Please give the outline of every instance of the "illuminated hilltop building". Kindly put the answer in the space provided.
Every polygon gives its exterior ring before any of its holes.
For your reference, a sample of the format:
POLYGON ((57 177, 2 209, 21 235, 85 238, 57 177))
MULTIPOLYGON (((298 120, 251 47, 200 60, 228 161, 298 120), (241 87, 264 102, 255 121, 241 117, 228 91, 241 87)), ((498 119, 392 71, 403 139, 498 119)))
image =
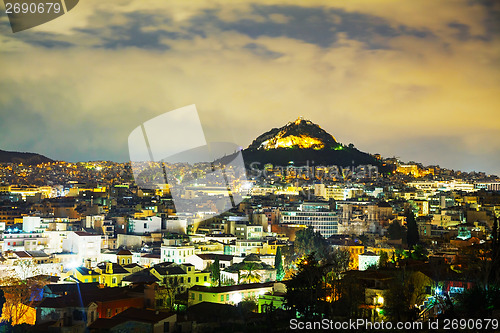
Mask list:
POLYGON ((335 148, 340 146, 334 137, 312 122, 299 117, 294 122, 290 122, 280 129, 274 129, 258 137, 249 147, 261 150, 265 150, 285 148, 292 149, 313 149, 320 150, 326 148, 335 148))
POLYGON ((416 164, 398 164, 396 171, 397 173, 401 173, 407 175, 411 175, 415 177, 423 177, 429 174, 435 175, 434 174, 434 168, 429 168, 423 169, 416 164))

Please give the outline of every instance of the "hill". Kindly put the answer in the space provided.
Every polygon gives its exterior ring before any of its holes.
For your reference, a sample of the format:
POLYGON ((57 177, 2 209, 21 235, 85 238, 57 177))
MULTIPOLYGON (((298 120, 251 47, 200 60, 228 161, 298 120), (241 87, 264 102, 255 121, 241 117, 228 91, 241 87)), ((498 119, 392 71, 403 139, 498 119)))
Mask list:
MULTIPOLYGON (((312 165, 336 165, 342 167, 348 167, 362 165, 370 165, 379 166, 380 162, 371 155, 367 153, 360 151, 352 145, 346 146, 340 143, 330 134, 325 131, 318 125, 308 120, 299 117, 296 121, 291 122, 280 128, 274 128, 257 137, 242 153, 247 166, 254 162, 258 162, 262 164, 270 163, 274 165, 286 166, 292 162, 295 166, 312 165)), ((221 160, 223 163, 232 159, 232 155, 225 157, 221 160)))
POLYGON ((20 152, 8 151, 0 150, 0 163, 22 163, 28 165, 33 165, 43 163, 54 162, 54 160, 39 154, 26 152, 20 152))

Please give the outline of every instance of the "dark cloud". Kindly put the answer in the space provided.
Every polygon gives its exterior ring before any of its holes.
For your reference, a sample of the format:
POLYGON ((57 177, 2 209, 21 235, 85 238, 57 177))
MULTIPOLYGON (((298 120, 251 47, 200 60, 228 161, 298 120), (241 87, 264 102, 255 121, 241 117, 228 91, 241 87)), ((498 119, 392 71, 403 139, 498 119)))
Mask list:
POLYGON ((61 41, 56 39, 44 38, 45 39, 37 40, 27 40, 27 42, 31 43, 31 44, 45 48, 66 48, 70 47, 75 46, 75 44, 65 41, 61 41))
POLYGON ((467 40, 471 37, 470 34, 470 27, 467 25, 461 23, 453 22, 454 23, 449 23, 448 26, 449 27, 456 31, 455 35, 457 39, 462 40, 467 40))
POLYGON ((89 33, 102 34, 102 43, 96 46, 106 48, 115 49, 133 47, 148 50, 157 50, 164 51, 169 49, 168 45, 162 42, 162 38, 171 39, 176 39, 180 38, 180 34, 159 29, 159 30, 148 31, 143 28, 150 26, 154 22, 166 24, 170 23, 169 19, 164 17, 160 18, 153 14, 139 13, 130 13, 126 15, 127 24, 121 25, 111 25, 104 28, 104 31, 97 31, 97 29, 92 29, 89 33))
POLYGON ((283 53, 275 52, 270 50, 266 47, 263 45, 258 44, 254 43, 249 43, 244 46, 244 48, 249 50, 254 54, 258 56, 266 58, 275 59, 280 57, 284 55, 283 53))
MULTIPOLYGON (((373 49, 388 48, 386 40, 398 36, 412 36, 420 38, 425 38, 433 35, 429 30, 417 29, 402 25, 394 26, 386 20, 377 16, 323 7, 312 7, 276 5, 252 5, 251 14, 259 20, 244 18, 234 21, 227 21, 222 18, 220 9, 206 9, 195 15, 186 23, 180 24, 174 21, 167 15, 148 12, 138 12, 122 14, 127 24, 117 25, 109 25, 101 22, 111 21, 113 13, 99 12, 92 18, 96 23, 96 27, 74 28, 73 33, 99 39, 95 47, 115 49, 134 47, 149 50, 157 50, 164 51, 170 49, 164 40, 192 39, 196 37, 207 38, 218 31, 235 31, 254 39, 264 36, 277 38, 284 37, 295 39, 326 48, 330 47, 338 41, 338 34, 343 33, 350 39, 356 40, 365 44, 367 48, 373 49), (274 15, 280 15, 286 18, 286 22, 275 19, 274 15), (172 29, 154 28, 160 26, 170 27, 172 29)), ((49 48, 58 47, 68 47, 74 45, 68 41, 58 41, 50 34, 32 31, 18 38, 35 45, 49 48)), ((2 25, 8 24, 3 20, 2 25)))
POLYGON ((401 25, 394 27, 384 19, 375 16, 358 13, 352 13, 339 9, 334 9, 321 7, 307 8, 300 6, 271 6, 253 5, 253 14, 263 18, 263 22, 250 19, 243 19, 232 22, 222 20, 217 10, 206 10, 203 14, 192 18, 190 31, 204 35, 204 31, 213 27, 225 31, 235 31, 255 39, 263 36, 274 37, 287 37, 324 47, 331 47, 338 39, 338 33, 345 33, 348 38, 360 41, 366 44, 369 49, 387 48, 387 44, 383 42, 383 38, 388 38, 406 35, 424 38, 433 35, 430 31, 416 29, 401 25), (276 14, 284 15, 288 22, 279 22, 272 18, 276 14))

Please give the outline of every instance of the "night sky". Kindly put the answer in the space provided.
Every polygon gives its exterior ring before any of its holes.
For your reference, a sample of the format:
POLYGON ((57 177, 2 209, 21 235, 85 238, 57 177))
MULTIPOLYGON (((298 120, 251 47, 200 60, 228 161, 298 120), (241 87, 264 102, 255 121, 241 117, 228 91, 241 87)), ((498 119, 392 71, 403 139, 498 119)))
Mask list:
POLYGON ((174 1, 82 0, 74 9, 56 20, 23 32, 12 33, 2 2, 0 20, 0 149, 37 152, 58 160, 78 161, 99 160, 128 161, 127 138, 131 131, 142 123, 165 112, 196 103, 208 140, 232 141, 245 148, 260 134, 302 116, 318 124, 344 144, 352 143, 363 151, 455 169, 483 171, 500 175, 500 1, 391 1, 387 0, 345 1, 174 1))

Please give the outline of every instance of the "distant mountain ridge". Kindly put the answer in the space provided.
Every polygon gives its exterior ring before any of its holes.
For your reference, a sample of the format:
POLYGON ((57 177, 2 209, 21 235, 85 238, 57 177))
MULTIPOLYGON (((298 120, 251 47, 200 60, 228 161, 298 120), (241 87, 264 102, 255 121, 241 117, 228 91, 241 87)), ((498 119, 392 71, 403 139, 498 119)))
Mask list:
POLYGON ((40 154, 27 152, 22 152, 8 151, 0 150, 0 163, 22 163, 28 165, 32 165, 44 163, 54 162, 54 160, 40 154))

